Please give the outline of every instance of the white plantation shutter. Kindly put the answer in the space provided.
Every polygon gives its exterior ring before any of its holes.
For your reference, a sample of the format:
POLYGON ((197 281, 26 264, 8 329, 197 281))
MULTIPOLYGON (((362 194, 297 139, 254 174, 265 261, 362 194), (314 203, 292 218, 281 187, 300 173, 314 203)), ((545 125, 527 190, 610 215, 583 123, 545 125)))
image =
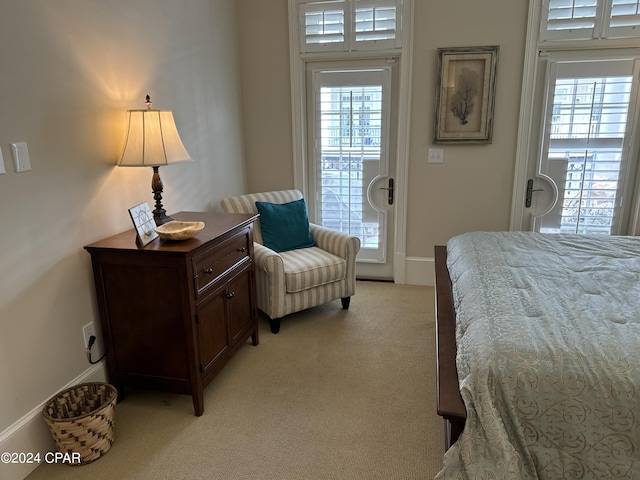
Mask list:
POLYGON ((300 52, 337 51, 365 50, 376 49, 395 49, 401 47, 401 10, 402 0, 327 0, 321 1, 303 2, 299 4, 300 42, 300 52))
POLYGON ((635 37, 640 36, 640 0, 612 0, 608 24, 605 28, 604 36, 611 38, 620 37, 635 37))
POLYGON ((599 0, 543 0, 543 13, 541 17, 541 30, 540 35, 542 40, 565 39, 590 39, 595 37, 598 32, 596 30, 599 26, 599 10, 601 10, 598 5, 599 0))
POLYGON ((315 187, 315 197, 312 203, 314 221, 326 227, 360 237, 361 245, 357 260, 369 262, 383 262, 386 257, 387 238, 386 231, 386 212, 375 207, 370 199, 377 194, 369 190, 377 178, 388 175, 389 161, 387 144, 389 124, 388 101, 391 71, 390 67, 357 68, 346 70, 315 70, 312 75, 315 101, 313 143, 313 176, 311 180, 315 187))
POLYGON ((556 64, 552 69, 553 85, 550 112, 547 116, 546 137, 546 174, 552 178, 558 187, 559 195, 557 207, 543 217, 540 231, 591 234, 597 233, 612 234, 619 219, 621 189, 624 184, 624 174, 626 170, 626 148, 633 80, 633 61, 611 61, 556 64))
POLYGON ((345 13, 346 2, 342 1, 324 1, 302 4, 300 10, 300 18, 302 38, 301 51, 343 50, 346 44, 345 29, 345 13))
POLYGON ((399 6, 397 0, 357 0, 354 5, 355 9, 354 19, 355 25, 355 34, 356 48, 396 48, 400 47, 400 37, 399 6))
POLYGON ((320 145, 319 173, 321 185, 319 204, 321 212, 322 225, 343 232, 358 236, 363 246, 377 248, 379 244, 378 227, 375 228, 375 235, 366 234, 373 226, 367 224, 363 215, 363 206, 366 202, 366 184, 363 185, 363 176, 366 162, 379 162, 381 157, 382 109, 382 85, 365 85, 361 86, 325 86, 320 89, 320 112, 321 124, 319 133, 320 145))
POLYGON ((640 36, 640 0, 543 0, 540 33, 540 41, 561 40, 577 40, 634 37, 640 36))

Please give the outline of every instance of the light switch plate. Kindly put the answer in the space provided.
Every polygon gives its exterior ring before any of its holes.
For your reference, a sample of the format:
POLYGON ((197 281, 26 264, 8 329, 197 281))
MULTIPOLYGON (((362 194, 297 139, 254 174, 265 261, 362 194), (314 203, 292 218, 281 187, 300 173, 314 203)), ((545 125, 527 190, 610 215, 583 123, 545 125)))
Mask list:
POLYGON ((427 158, 428 163, 443 163, 444 149, 440 148, 429 148, 428 151, 428 160, 427 158))
POLYGON ((0 174, 4 174, 6 173, 3 156, 2 154, 2 150, 0 147, 0 174))
POLYGON ((30 159, 26 142, 19 142, 11 144, 13 152, 14 162, 16 172, 21 172, 30 171, 31 169, 30 159))

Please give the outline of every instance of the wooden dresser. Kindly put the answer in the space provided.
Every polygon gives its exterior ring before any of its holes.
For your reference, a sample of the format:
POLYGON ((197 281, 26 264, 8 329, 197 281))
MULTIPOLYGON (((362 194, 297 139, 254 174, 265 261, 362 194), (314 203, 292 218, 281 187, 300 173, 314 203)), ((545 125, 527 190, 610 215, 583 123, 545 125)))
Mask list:
POLYGON ((204 412, 203 389, 250 336, 254 345, 258 345, 258 331, 253 252, 253 223, 258 215, 181 212, 172 216, 179 221, 204 221, 205 227, 195 238, 177 242, 156 239, 143 248, 136 247, 136 234, 133 229, 86 246, 91 257, 107 363, 108 379, 122 395, 124 387, 139 387, 192 395, 195 414, 199 416, 204 412))

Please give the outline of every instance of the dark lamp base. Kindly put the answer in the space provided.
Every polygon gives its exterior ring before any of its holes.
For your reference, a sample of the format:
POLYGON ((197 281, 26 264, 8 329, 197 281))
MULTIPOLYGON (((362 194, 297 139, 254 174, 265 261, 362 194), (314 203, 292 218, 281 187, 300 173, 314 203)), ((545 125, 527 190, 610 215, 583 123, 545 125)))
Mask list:
POLYGON ((157 226, 159 226, 173 220, 170 216, 166 215, 166 210, 163 208, 162 201, 163 184, 159 174, 159 166, 153 166, 152 189, 155 201, 155 208, 153 211, 154 220, 157 226))
POLYGON ((153 211, 154 219, 156 226, 159 226, 174 220, 173 218, 167 215, 166 214, 164 208, 160 213, 157 209, 153 211))

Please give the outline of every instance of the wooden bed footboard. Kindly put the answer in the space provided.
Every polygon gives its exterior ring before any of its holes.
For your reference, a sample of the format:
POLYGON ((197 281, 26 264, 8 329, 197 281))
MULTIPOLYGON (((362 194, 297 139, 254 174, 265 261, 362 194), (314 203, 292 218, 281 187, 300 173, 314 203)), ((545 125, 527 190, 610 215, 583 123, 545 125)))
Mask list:
POLYGON ((463 430, 466 419, 466 410, 459 389, 456 361, 455 311, 453 303, 452 287, 447 265, 447 253, 446 246, 435 246, 436 319, 437 401, 437 413, 444 418, 445 428, 445 449, 449 449, 463 430))

